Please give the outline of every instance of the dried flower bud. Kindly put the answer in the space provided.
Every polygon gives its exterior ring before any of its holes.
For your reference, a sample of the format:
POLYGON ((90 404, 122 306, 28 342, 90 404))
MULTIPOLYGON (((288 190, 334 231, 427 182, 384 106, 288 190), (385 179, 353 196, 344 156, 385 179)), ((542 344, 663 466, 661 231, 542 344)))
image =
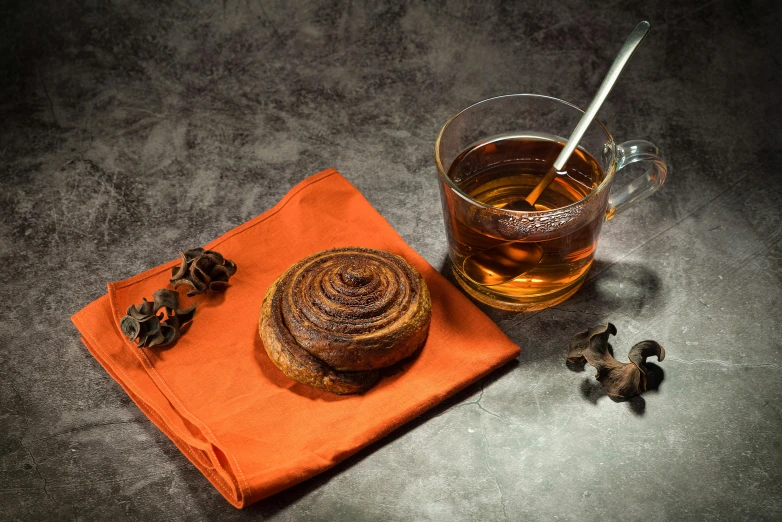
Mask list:
POLYGON ((153 302, 149 302, 144 298, 140 305, 131 305, 127 311, 127 315, 122 318, 120 324, 122 332, 131 342, 135 340, 138 347, 163 347, 174 343, 179 337, 183 326, 191 321, 195 312, 195 305, 182 309, 178 309, 179 294, 175 291, 166 289, 160 289, 153 294, 153 302))
POLYGON ((192 296, 206 292, 222 292, 228 287, 228 278, 236 272, 236 265, 231 261, 226 259, 218 252, 201 248, 195 248, 180 253, 180 266, 172 269, 171 283, 175 288, 181 285, 189 286, 188 296, 192 296))
POLYGON ((575 335, 570 344, 567 357, 568 362, 584 364, 587 362, 597 369, 596 379, 601 383, 610 397, 627 399, 646 390, 647 382, 646 358, 655 354, 661 362, 665 356, 665 349, 655 341, 642 341, 631 348, 628 357, 631 362, 625 363, 617 361, 610 352, 608 348, 608 337, 617 333, 616 327, 611 322, 605 325, 596 326, 575 335))

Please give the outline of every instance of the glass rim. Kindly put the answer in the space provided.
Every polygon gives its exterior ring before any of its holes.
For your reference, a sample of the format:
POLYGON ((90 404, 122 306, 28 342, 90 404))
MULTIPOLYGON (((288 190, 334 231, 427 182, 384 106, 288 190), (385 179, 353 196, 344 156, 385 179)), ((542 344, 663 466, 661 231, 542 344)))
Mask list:
POLYGON ((607 173, 601 183, 585 197, 568 205, 548 210, 523 211, 519 210, 503 209, 482 203, 472 198, 464 192, 447 176, 440 155, 440 145, 444 134, 453 121, 466 112, 484 103, 513 98, 535 98, 548 100, 561 103, 582 113, 586 111, 571 103, 551 96, 531 93, 516 93, 496 96, 479 101, 463 109, 449 118, 440 130, 435 143, 435 161, 438 174, 455 193, 473 205, 481 208, 510 213, 512 215, 540 215, 553 212, 557 212, 584 204, 602 192, 609 183, 615 173, 616 157, 616 144, 613 136, 604 123, 597 118, 592 119, 603 131, 607 137, 607 143, 613 152, 613 157, 607 173))

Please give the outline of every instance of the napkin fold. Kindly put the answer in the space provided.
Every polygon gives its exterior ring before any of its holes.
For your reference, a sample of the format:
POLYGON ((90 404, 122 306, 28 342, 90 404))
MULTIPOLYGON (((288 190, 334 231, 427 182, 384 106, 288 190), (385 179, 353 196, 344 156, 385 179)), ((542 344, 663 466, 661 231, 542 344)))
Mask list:
POLYGON ((410 247, 350 183, 332 168, 301 181, 273 208, 207 244, 239 266, 225 294, 199 298, 197 311, 190 327, 170 350, 138 349, 122 335, 118 324, 130 304, 136 304, 167 285, 175 260, 125 280, 108 284, 108 293, 72 316, 86 347, 150 419, 159 427, 232 505, 241 508, 316 475, 377 440, 518 355, 520 350, 498 327, 410 247), (420 354, 407 364, 405 370, 386 377, 362 396, 337 396, 289 380, 268 360, 257 330, 262 298, 269 284, 291 264, 317 251, 344 246, 357 246, 387 250, 403 257, 422 273, 431 292, 433 313, 429 336, 420 354))

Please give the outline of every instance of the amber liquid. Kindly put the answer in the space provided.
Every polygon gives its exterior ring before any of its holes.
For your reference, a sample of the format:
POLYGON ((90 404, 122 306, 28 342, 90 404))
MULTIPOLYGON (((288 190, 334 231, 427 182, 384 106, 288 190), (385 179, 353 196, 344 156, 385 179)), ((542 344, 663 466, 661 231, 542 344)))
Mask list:
MULTIPOLYGON (((527 310, 540 309, 565 299, 578 289, 592 263, 598 236, 604 217, 601 211, 581 227, 564 235, 555 228, 543 238, 538 238, 524 246, 525 239, 512 243, 512 247, 543 253, 537 264, 501 265, 493 266, 490 255, 498 245, 508 245, 509 238, 475 224, 465 223, 452 213, 448 222, 452 260, 456 268, 457 278, 468 291, 480 300, 501 308, 527 310), (486 278, 475 275, 476 266, 487 271, 486 278), (503 282, 496 284, 484 284, 497 279, 499 273, 503 282)), ((548 172, 564 145, 564 139, 542 134, 505 136, 481 143, 462 152, 453 163, 448 173, 449 178, 473 200, 501 209, 517 210, 519 200, 523 200, 548 172)), ((568 160, 562 172, 537 200, 535 210, 542 211, 556 209, 575 203, 590 194, 602 181, 603 173, 597 161, 582 149, 577 149, 568 160)))

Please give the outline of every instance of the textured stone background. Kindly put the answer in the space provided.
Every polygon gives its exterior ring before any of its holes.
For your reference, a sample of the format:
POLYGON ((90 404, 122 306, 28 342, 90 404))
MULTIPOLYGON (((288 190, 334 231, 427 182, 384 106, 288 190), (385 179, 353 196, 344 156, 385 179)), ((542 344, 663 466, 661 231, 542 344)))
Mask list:
POLYGON ((637 2, 371 2, 205 1, 139 2, 109 0, 40 2, 16 0, 1 6, 0 258, 5 269, 0 298, 0 519, 271 520, 624 520, 779 519, 782 515, 782 389, 780 385, 782 248, 780 122, 780 9, 775 1, 637 2), (446 253, 432 152, 435 134, 450 114, 482 98, 513 92, 542 92, 586 105, 621 43, 640 19, 652 21, 652 30, 599 115, 620 139, 649 138, 665 150, 673 171, 663 191, 605 226, 591 279, 573 299, 534 315, 486 311, 524 350, 517 361, 324 475, 239 512, 231 507, 136 407, 82 346, 69 316, 105 291, 105 282, 124 278, 170 259, 176 250, 204 243, 272 206, 294 183, 319 170, 334 166, 353 182, 414 248, 441 270, 446 253), (603 397, 590 372, 572 373, 563 365, 567 342, 576 331, 608 319, 618 325, 617 356, 643 338, 655 338, 668 350, 661 387, 625 404, 603 397))

